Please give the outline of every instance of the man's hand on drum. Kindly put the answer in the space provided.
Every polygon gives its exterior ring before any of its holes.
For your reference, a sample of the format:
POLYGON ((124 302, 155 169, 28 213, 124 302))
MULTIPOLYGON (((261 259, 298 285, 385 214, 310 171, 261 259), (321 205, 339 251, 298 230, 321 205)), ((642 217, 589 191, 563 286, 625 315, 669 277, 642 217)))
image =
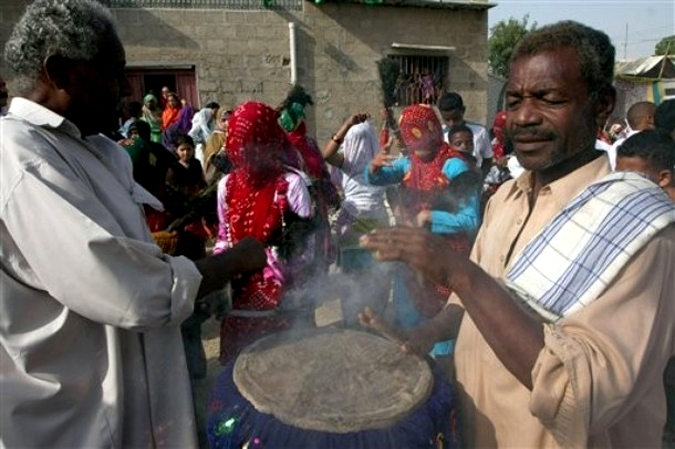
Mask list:
POLYGON ((422 357, 426 355, 431 349, 438 339, 432 327, 422 325, 420 327, 407 331, 399 329, 384 320, 369 307, 366 307, 359 315, 359 320, 362 325, 373 330, 391 340, 400 344, 403 351, 407 353, 416 354, 422 357))
POLYGON ((401 261, 422 273, 429 281, 446 286, 452 287, 454 277, 462 273, 462 268, 467 267, 468 263, 466 256, 452 251, 445 241, 441 236, 433 234, 427 229, 416 227, 396 227, 378 229, 361 237, 360 242, 361 247, 372 251, 375 258, 381 261, 401 261))

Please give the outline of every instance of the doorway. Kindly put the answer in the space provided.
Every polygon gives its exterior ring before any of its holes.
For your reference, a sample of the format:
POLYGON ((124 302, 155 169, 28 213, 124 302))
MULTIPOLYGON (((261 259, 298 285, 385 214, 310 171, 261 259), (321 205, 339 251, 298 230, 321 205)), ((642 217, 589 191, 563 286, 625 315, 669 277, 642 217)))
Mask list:
POLYGON ((166 68, 159 69, 155 68, 132 68, 125 70, 132 87, 132 95, 126 100, 131 101, 141 101, 144 96, 149 93, 153 94, 159 99, 161 91, 164 86, 168 87, 172 92, 176 92, 181 99, 185 99, 189 105, 196 109, 200 108, 199 96, 196 84, 195 69, 193 65, 190 69, 166 68))

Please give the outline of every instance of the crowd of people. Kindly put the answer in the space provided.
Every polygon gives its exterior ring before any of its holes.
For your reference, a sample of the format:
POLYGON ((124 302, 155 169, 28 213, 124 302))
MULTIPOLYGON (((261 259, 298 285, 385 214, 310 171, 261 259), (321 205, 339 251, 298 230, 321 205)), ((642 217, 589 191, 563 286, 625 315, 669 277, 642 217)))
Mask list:
POLYGON ((379 281, 391 285, 359 317, 364 326, 402 336, 404 350, 452 362, 448 369, 460 395, 463 442, 468 447, 660 447, 664 424, 672 439, 675 415, 675 300, 675 101, 637 103, 628 110, 625 125, 603 130, 614 108, 614 49, 606 34, 575 22, 562 22, 530 32, 514 49, 506 92, 507 105, 488 128, 465 120, 465 103, 457 92, 444 93, 436 105, 415 104, 402 108, 393 123, 385 110, 379 137, 369 112, 357 111, 336 125, 336 132, 321 146, 309 133, 304 111, 313 105, 311 95, 296 85, 277 106, 249 100, 230 110, 213 101, 197 111, 168 88, 128 103, 122 116, 116 108, 132 91, 123 71, 125 53, 108 11, 93 0, 37 0, 28 6, 6 45, 5 58, 15 74, 8 110, 6 83, 0 78, 0 130, 1 341, 2 392, 0 445, 8 447, 197 447, 191 381, 206 375, 206 359, 201 343, 201 322, 214 315, 221 320, 220 363, 231 363, 244 347, 263 336, 309 322, 319 282, 336 272, 364 280, 384 266, 392 267, 379 281))

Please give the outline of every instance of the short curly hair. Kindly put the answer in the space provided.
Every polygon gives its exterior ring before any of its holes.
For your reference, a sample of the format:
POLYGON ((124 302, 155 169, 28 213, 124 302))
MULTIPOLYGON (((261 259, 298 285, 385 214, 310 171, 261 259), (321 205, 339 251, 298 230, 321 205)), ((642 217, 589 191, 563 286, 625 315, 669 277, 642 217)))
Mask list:
POLYGON ((564 47, 573 48, 577 54, 582 76, 587 83, 590 99, 596 99, 602 94, 612 89, 615 58, 615 49, 607 35, 600 31, 573 21, 562 21, 557 23, 540 28, 525 35, 516 46, 511 57, 511 64, 520 59, 564 47))
POLYGON ((633 135, 624 141, 617 149, 617 157, 637 157, 643 159, 653 170, 669 170, 675 172, 675 141, 673 141, 668 131, 661 129, 653 129, 642 131, 633 135))
POLYGON ((33 90, 42 72, 44 62, 48 56, 61 55, 75 60, 90 61, 98 54, 102 40, 112 34, 117 35, 111 13, 98 2, 91 0, 37 0, 28 6, 13 30, 5 46, 5 59, 15 74, 14 86, 21 95, 33 90))

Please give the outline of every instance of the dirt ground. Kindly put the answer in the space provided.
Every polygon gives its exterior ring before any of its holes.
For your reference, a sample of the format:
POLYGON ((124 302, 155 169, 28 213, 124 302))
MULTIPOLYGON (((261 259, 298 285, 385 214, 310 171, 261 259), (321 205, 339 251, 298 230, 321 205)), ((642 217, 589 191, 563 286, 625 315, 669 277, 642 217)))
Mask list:
POLYGON ((221 367, 218 361, 219 349, 219 334, 220 322, 212 318, 203 323, 202 330, 202 341, 206 352, 208 365, 207 370, 207 378, 195 381, 193 390, 195 402, 197 405, 197 423, 200 443, 200 447, 205 449, 209 447, 206 441, 205 433, 207 414, 208 399, 211 388, 220 373, 221 367))

